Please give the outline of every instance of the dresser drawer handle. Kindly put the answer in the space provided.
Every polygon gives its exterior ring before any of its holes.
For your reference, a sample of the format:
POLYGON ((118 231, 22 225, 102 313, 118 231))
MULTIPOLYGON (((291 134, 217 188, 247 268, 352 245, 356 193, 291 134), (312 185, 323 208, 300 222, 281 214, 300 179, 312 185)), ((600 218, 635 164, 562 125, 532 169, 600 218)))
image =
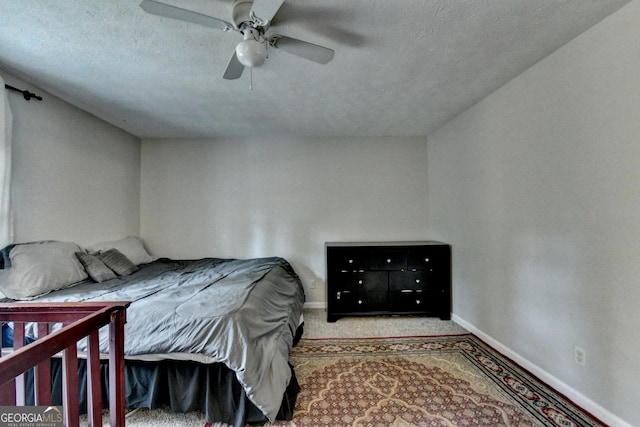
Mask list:
POLYGON ((416 283, 418 284, 422 281, 420 279, 416 279, 416 283))
POLYGON ((362 300, 358 300, 358 304, 360 305, 364 302, 362 300))
POLYGON ((421 300, 416 300, 416 305, 420 305, 421 304, 421 300))
POLYGON ((358 280, 358 284, 361 285, 363 284, 363 280, 358 280))
POLYGON ((429 258, 427 258, 429 257, 425 258, 425 262, 429 263, 427 262, 429 262, 429 258))
POLYGON ((388 263, 391 263, 392 260, 389 258, 385 261, 388 263))
POLYGON ((349 259, 348 262, 349 264, 353 264, 354 261, 351 259, 349 259))

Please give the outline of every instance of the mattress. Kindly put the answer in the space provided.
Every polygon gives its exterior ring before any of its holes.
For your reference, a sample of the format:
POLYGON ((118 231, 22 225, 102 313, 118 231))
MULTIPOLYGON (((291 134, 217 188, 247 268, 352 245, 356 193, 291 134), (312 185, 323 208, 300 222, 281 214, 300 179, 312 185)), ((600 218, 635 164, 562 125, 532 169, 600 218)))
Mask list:
MULTIPOLYGON (((192 260, 161 259, 139 266, 139 270, 131 275, 97 283, 86 281, 75 286, 50 293, 33 302, 130 301, 125 328, 125 359, 141 361, 186 361, 208 364, 221 363, 233 371, 247 398, 271 421, 275 420, 286 389, 292 379, 292 370, 288 363, 288 355, 291 349, 296 331, 301 322, 304 294, 301 282, 288 262, 281 258, 274 257, 242 260, 211 258, 192 260)), ((108 329, 100 330, 100 352, 108 353, 108 329)), ((35 325, 27 325, 27 335, 35 335, 35 325)), ((78 343, 79 352, 87 351, 84 340, 78 343)))

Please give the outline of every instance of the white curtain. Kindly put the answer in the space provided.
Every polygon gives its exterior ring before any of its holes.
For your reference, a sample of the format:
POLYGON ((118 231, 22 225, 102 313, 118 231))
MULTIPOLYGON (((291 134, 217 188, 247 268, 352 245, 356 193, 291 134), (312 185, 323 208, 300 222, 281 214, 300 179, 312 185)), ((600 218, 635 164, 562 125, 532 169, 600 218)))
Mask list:
POLYGON ((7 92, 4 87, 4 81, 0 76, 0 249, 13 241, 13 228, 11 206, 11 158, 12 136, 12 117, 7 96, 7 92))

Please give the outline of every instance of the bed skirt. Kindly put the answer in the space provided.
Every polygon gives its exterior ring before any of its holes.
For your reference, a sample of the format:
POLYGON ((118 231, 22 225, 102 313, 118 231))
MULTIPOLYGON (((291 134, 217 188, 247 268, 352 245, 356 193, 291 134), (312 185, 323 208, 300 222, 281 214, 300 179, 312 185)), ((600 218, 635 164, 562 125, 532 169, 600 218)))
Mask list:
MULTIPOLYGON (((247 398, 244 390, 237 380, 234 372, 221 363, 203 364, 196 362, 167 360, 158 362, 125 361, 125 370, 126 393, 125 400, 127 409, 144 408, 169 408, 172 412, 181 413, 199 411, 204 414, 206 422, 221 422, 235 426, 254 425, 263 425, 268 421, 264 414, 247 398)), ((284 395, 277 420, 292 420, 296 398, 300 390, 293 366, 290 365, 292 376, 284 395)), ((52 404, 62 406, 62 377, 61 360, 55 357, 52 361, 52 404)), ((86 368, 86 360, 78 359, 80 413, 87 413, 86 368)), ((108 408, 108 365, 104 361, 101 365, 101 376, 103 408, 108 408)), ((27 375, 27 405, 34 405, 33 394, 32 370, 27 375)))
MULTIPOLYGON (((177 361, 169 360, 149 362, 133 360, 125 360, 125 404, 128 409, 145 408, 149 409, 168 408, 173 412, 182 413, 197 411, 204 413, 205 421, 211 423, 220 422, 236 426, 255 425, 263 425, 269 420, 247 397, 234 372, 221 363, 205 364, 189 361, 177 361)), ((291 371, 291 380, 284 394, 280 409, 277 415, 277 420, 292 420, 296 399, 300 389, 293 366, 289 364, 291 371)), ((62 406, 62 369, 61 358, 52 358, 52 404, 62 406)), ((86 359, 78 359, 80 413, 87 413, 86 359)), ((103 408, 108 408, 108 361, 101 361, 101 376, 103 408)), ((27 372, 27 405, 33 405, 33 370, 27 372)), ((294 346, 300 340, 303 330, 303 323, 296 332, 294 346)))

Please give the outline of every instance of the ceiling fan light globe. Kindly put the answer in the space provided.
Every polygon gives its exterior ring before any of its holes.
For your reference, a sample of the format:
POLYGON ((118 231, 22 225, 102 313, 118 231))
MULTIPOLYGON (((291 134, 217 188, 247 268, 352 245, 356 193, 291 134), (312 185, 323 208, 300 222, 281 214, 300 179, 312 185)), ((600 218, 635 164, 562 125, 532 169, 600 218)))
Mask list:
POLYGON ((250 39, 240 42, 236 47, 236 54, 239 62, 246 67, 256 67, 261 65, 265 62, 267 55, 266 47, 262 44, 255 40, 250 39))

